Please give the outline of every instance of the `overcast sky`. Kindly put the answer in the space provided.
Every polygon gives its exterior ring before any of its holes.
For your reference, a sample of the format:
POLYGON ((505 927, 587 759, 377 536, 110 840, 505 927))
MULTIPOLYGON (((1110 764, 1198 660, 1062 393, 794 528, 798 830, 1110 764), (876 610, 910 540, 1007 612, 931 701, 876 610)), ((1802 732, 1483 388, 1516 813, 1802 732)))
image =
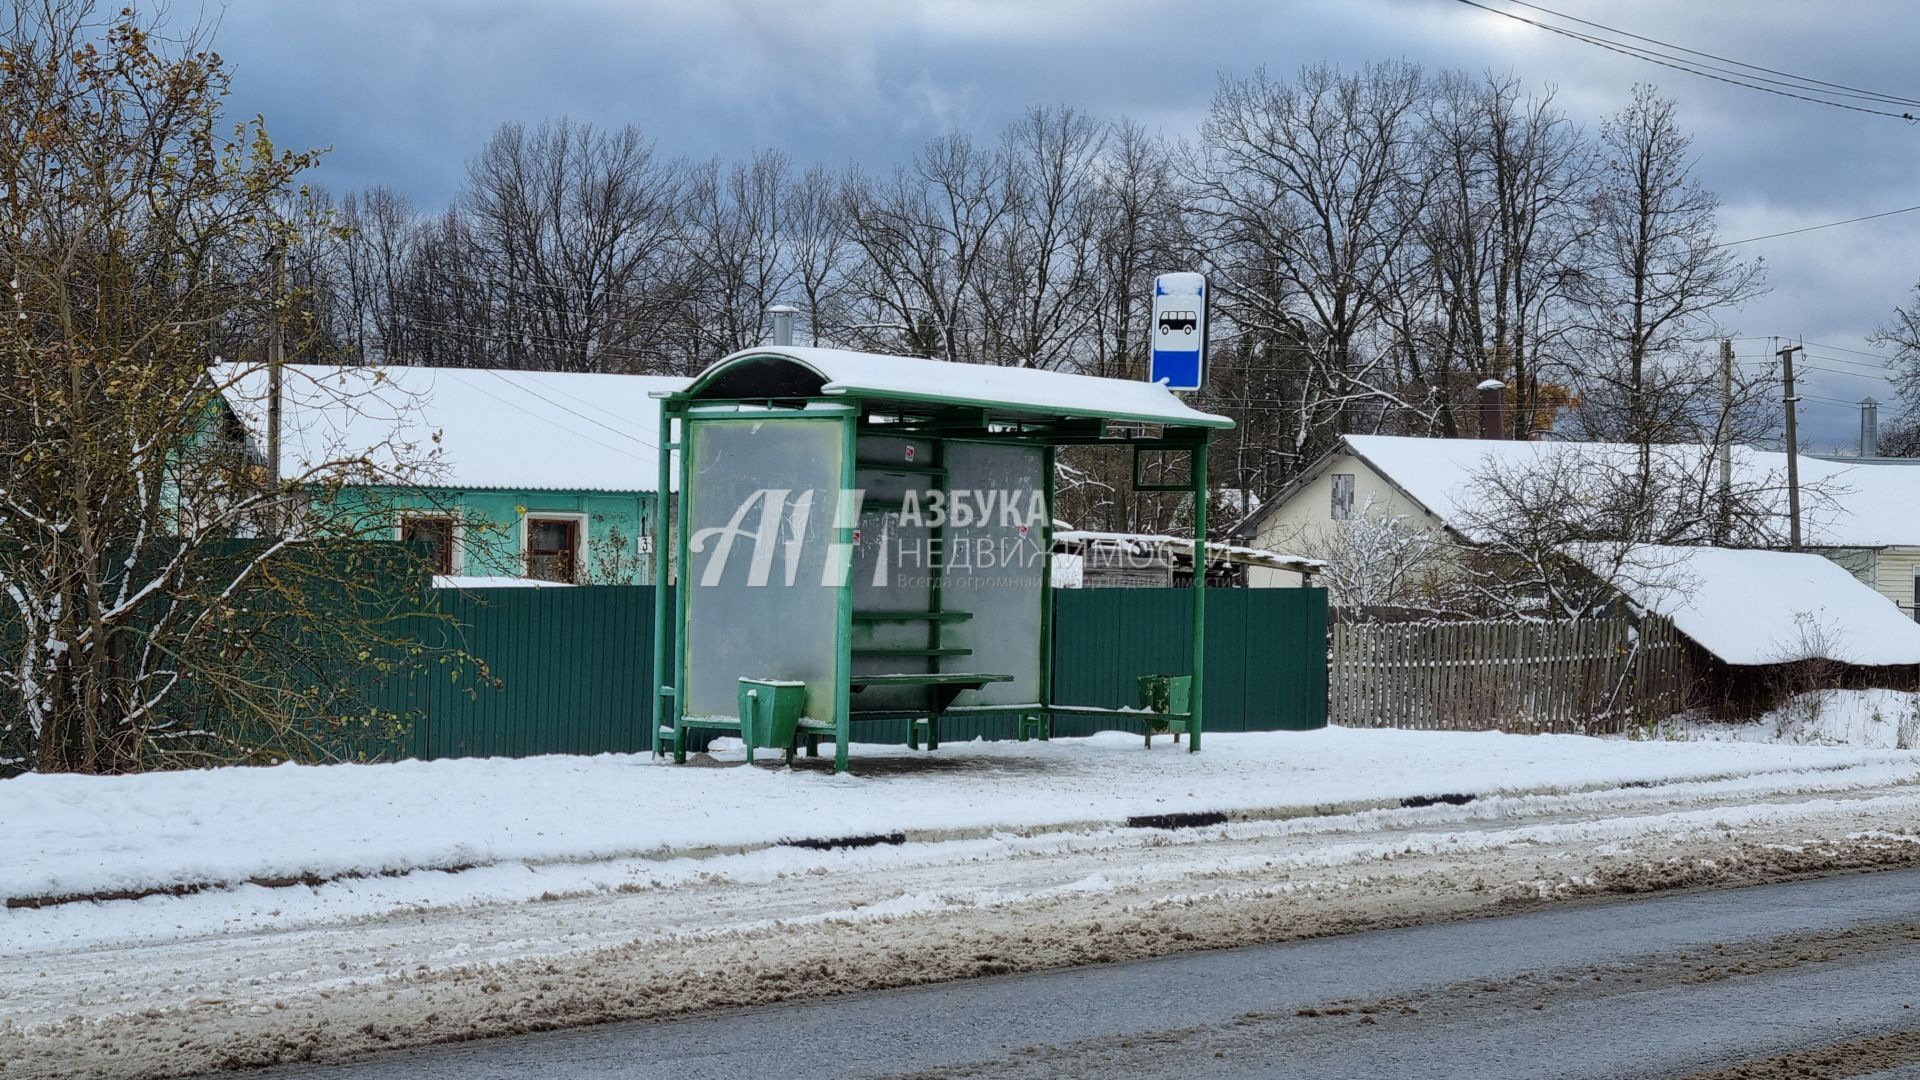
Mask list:
MULTIPOLYGON (((1733 240, 1920 203, 1920 127, 1729 86, 1567 40, 1450 0, 1232 1, 1183 5, 1129 0, 540 0, 233 0, 207 12, 220 23, 216 47, 236 69, 236 112, 263 114, 282 145, 332 146, 318 182, 337 192, 386 183, 432 209, 457 190, 466 162, 498 123, 565 115, 602 125, 637 124, 669 155, 738 157, 764 145, 782 147, 799 163, 890 165, 952 127, 990 137, 1032 104, 1069 104, 1102 116, 1130 115, 1175 137, 1193 132, 1221 75, 1393 58, 1432 68, 1513 71, 1533 86, 1555 86, 1566 112, 1589 129, 1624 103, 1634 82, 1649 81, 1680 101, 1682 122, 1695 136, 1696 174, 1723 197, 1722 237, 1733 240)), ((1920 279, 1918 213, 1743 246, 1767 261, 1772 292, 1726 318, 1742 358, 1765 355, 1770 334, 1810 339, 1810 393, 1843 401, 1892 396, 1864 368, 1819 357, 1874 364, 1856 350, 1920 279)), ((1543 0, 1555 10, 1741 61, 1918 99, 1913 6, 1900 0, 1688 2, 1543 0)), ((1854 441, 1857 415, 1849 407, 1810 400, 1801 415, 1818 448, 1854 441)))

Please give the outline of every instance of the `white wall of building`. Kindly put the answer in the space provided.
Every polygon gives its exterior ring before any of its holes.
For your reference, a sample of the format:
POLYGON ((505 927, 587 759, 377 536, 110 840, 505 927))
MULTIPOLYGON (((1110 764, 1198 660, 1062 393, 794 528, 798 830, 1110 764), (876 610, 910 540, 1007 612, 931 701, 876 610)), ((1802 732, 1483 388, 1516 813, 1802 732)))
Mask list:
POLYGON ((1438 536, 1442 524, 1418 504, 1407 498, 1359 458, 1343 451, 1320 473, 1277 505, 1266 509, 1259 520, 1252 546, 1273 550, 1308 554, 1337 526, 1333 513, 1334 476, 1345 475, 1353 476, 1353 515, 1406 516, 1408 527, 1432 529, 1438 536))

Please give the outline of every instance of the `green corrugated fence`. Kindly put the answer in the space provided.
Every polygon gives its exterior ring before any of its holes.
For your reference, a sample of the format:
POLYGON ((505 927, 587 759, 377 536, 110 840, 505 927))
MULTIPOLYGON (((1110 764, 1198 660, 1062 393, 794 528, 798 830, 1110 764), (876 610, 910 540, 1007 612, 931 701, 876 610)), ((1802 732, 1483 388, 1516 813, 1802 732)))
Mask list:
MULTIPOLYGON (((498 687, 451 680, 443 670, 415 676, 382 691, 381 704, 413 721, 403 755, 429 758, 644 751, 649 748, 652 586, 438 590, 441 607, 457 629, 436 624, 429 633, 460 635, 453 642, 488 664, 498 687)), ((1213 589, 1208 594, 1206 728, 1211 731, 1312 729, 1326 724, 1326 596, 1322 589, 1213 589)), ((1055 592, 1055 698, 1062 704, 1136 706, 1139 674, 1184 673, 1190 638, 1186 589, 1086 589, 1055 592)), ((942 733, 948 741, 1012 736, 1012 717, 950 717, 942 733)), ((1112 717, 1061 717, 1054 732, 1075 735, 1128 726, 1112 717)), ((859 737, 905 742, 904 721, 861 724, 859 737)))

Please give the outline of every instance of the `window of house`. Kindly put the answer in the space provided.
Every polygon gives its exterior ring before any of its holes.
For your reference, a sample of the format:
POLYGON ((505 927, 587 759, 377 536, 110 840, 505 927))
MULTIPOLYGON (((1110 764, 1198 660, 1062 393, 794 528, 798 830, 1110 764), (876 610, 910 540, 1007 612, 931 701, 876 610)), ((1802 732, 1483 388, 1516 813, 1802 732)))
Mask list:
POLYGON ((1351 519, 1354 505, 1354 474, 1332 474, 1331 515, 1332 520, 1342 521, 1351 519))
POLYGON ((409 515, 401 518, 398 538, 404 542, 428 545, 429 561, 435 574, 446 575, 454 573, 455 524, 451 518, 443 516, 409 515))
POLYGON ((526 571, 529 578, 575 584, 579 564, 580 522, 577 518, 529 516, 526 520, 526 571))

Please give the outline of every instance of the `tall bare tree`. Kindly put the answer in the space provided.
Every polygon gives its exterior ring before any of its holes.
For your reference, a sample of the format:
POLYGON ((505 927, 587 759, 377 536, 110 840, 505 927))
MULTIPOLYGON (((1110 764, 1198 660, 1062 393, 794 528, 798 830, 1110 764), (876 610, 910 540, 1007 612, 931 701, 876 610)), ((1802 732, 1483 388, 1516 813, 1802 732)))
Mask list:
POLYGON ((1679 128, 1675 103, 1646 86, 1638 86, 1629 105, 1602 125, 1603 166, 1593 201, 1593 250, 1577 292, 1584 349, 1565 372, 1584 404, 1575 414, 1575 430, 1584 436, 1645 444, 1696 439, 1715 428, 1718 417, 1718 384, 1702 346, 1722 333, 1713 316, 1764 292, 1763 268, 1718 243, 1716 221, 1719 199, 1692 176, 1691 138, 1679 128))

